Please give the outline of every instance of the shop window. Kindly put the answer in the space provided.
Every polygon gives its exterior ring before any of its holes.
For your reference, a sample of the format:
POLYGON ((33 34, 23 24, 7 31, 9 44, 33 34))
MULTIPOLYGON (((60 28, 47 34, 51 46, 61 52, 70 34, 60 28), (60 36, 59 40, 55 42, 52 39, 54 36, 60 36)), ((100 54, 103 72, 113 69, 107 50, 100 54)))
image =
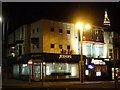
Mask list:
POLYGON ((54 28, 51 28, 51 32, 54 32, 54 28))
POLYGON ((19 77, 19 65, 17 64, 18 65, 13 65, 13 76, 15 77, 19 77))
POLYGON ((21 74, 24 75, 29 75, 29 68, 27 64, 22 64, 21 70, 21 74))
POLYGON ((54 44, 51 44, 51 48, 54 48, 54 44))
POLYGON ((67 34, 70 34, 70 30, 67 30, 67 34))

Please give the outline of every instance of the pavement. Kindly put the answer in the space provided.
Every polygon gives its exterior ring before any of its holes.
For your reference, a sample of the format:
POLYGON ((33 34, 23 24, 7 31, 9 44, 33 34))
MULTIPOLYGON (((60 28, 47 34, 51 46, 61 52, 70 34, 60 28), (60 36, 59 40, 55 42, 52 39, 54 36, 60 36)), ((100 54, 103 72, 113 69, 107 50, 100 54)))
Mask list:
POLYGON ((85 81, 84 83, 80 83, 80 81, 45 81, 41 82, 43 81, 37 82, 30 82, 29 84, 29 81, 25 81, 13 79, 8 80, 4 81, 2 83, 2 88, 45 88, 43 89, 47 90, 54 87, 55 88, 62 88, 62 90, 65 89, 70 90, 70 88, 72 88, 71 90, 74 89, 72 90, 76 90, 78 88, 88 88, 86 89, 91 88, 103 88, 101 89, 105 88, 108 88, 117 90, 117 89, 119 90, 120 90, 120 81, 116 84, 114 84, 114 81, 85 81), (118 88, 116 89, 114 88, 118 88))

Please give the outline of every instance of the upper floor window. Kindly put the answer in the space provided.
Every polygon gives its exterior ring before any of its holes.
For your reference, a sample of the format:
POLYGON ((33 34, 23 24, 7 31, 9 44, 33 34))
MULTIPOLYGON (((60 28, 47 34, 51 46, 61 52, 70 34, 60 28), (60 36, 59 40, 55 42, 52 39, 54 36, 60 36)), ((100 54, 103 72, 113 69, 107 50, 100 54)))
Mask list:
POLYGON ((38 47, 36 48, 39 48, 39 44, 35 45, 38 47))
POLYGON ((35 30, 33 29, 32 31, 34 35, 35 31, 35 30))
POLYGON ((51 31, 54 32, 54 28, 51 28, 51 31))
POLYGON ((35 46, 33 44, 33 49, 35 49, 35 46))
POLYGON ((67 49, 70 49, 70 45, 67 45, 67 49))
POLYGON ((59 49, 62 49, 62 45, 59 45, 59 49))
POLYGON ((62 29, 59 29, 59 32, 62 33, 62 29))
POLYGON ((54 44, 51 44, 51 48, 54 48, 54 44))
POLYGON ((70 34, 70 30, 67 30, 67 34, 70 34))
POLYGON ((39 32, 39 28, 37 28, 37 32, 39 32))

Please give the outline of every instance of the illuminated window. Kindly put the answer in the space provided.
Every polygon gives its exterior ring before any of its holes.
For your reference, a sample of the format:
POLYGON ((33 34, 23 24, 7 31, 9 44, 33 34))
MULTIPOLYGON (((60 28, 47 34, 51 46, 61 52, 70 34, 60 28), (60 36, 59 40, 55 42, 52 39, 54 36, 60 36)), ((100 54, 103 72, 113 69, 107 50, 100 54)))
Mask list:
POLYGON ((96 76, 101 76, 101 72, 96 72, 96 76))

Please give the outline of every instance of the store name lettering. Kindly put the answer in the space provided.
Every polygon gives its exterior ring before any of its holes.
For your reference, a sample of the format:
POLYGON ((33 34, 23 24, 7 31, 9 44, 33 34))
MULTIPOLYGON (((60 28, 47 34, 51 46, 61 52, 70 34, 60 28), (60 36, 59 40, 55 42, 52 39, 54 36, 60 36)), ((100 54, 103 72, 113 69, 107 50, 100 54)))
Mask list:
POLYGON ((70 55, 59 55, 59 59, 62 58, 72 58, 72 56, 70 55))
POLYGON ((96 65, 104 65, 107 64, 103 61, 101 60, 96 60, 92 59, 91 63, 95 64, 96 65))
POLYGON ((41 57, 41 55, 32 55, 31 57, 33 58, 34 57, 41 57))

